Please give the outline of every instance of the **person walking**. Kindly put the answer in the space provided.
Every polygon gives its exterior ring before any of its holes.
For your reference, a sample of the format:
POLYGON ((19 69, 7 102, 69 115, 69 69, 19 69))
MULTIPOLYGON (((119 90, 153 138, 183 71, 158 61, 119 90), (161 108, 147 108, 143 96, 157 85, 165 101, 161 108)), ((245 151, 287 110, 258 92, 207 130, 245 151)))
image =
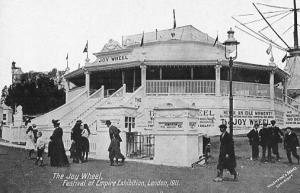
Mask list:
POLYGON ((223 181, 223 171, 224 169, 228 169, 230 173, 230 174, 234 176, 234 180, 237 181, 237 175, 238 175, 235 169, 236 167, 236 160, 234 148, 234 142, 232 137, 226 130, 227 126, 223 124, 222 124, 219 126, 221 134, 220 137, 220 149, 218 162, 217 169, 217 178, 214 179, 214 181, 219 182, 223 181))
POLYGON ((262 162, 266 162, 266 161, 270 162, 272 161, 271 156, 271 150, 273 142, 272 136, 272 132, 270 128, 267 127, 267 123, 263 123, 263 128, 259 131, 260 143, 261 147, 262 145, 262 156, 261 160, 262 162), (266 150, 267 152, 267 159, 266 156, 266 150))
POLYGON ((257 123, 255 123, 253 128, 247 135, 247 136, 249 139, 250 146, 252 147, 252 155, 251 160, 257 160, 259 157, 259 135, 258 130, 259 124, 257 123))
MULTIPOLYGON (((122 140, 119 134, 120 134, 120 130, 116 127, 112 125, 110 120, 108 120, 107 119, 106 124, 109 129, 109 135, 111 140, 112 140, 114 135, 115 137, 119 142, 119 146, 120 146, 120 142, 122 142, 122 140)), ((121 152, 121 151, 118 152, 119 156, 118 154, 117 159, 119 158, 123 159, 121 161, 121 163, 124 163, 125 159, 124 155, 121 152)))
POLYGON ((284 137, 284 147, 286 151, 287 157, 290 164, 292 164, 293 163, 291 158, 291 154, 297 159, 298 165, 299 163, 299 159, 300 159, 298 154, 297 153, 297 146, 299 149, 299 142, 297 136, 294 132, 292 132, 290 127, 287 127, 286 129, 286 133, 284 137))
POLYGON ((55 129, 54 130, 52 136, 50 137, 50 141, 48 147, 48 157, 50 157, 50 165, 53 166, 68 166, 69 164, 69 162, 65 152, 65 150, 62 138, 63 134, 63 131, 61 127, 60 128, 60 124, 59 120, 52 120, 53 125, 55 129))
POLYGON ((120 153, 120 144, 119 139, 118 141, 115 134, 113 134, 112 137, 111 142, 108 149, 109 152, 110 166, 114 166, 114 158, 116 158, 116 165, 118 165, 118 160, 120 153))
POLYGON ((75 146, 75 151, 73 157, 73 163, 82 163, 84 162, 82 154, 83 147, 82 138, 83 138, 81 134, 83 129, 82 122, 81 120, 77 120, 73 128, 72 129, 71 134, 71 138, 72 142, 75 146))
POLYGON ((279 161, 280 157, 278 149, 278 143, 282 143, 283 132, 275 125, 276 123, 276 121, 275 120, 271 120, 271 125, 270 129, 271 127, 273 141, 272 146, 272 153, 276 155, 276 160, 279 161))
POLYGON ((89 148, 89 139, 88 139, 91 133, 89 128, 87 124, 84 124, 83 129, 81 134, 82 136, 82 140, 83 148, 82 152, 83 160, 85 157, 85 162, 89 161, 88 160, 89 148))

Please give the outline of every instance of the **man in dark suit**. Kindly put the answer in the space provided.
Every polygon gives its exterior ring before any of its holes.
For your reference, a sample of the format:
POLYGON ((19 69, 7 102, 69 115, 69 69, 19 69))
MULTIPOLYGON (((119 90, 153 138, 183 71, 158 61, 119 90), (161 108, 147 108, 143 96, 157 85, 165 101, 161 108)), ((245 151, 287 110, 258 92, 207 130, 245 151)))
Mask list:
MULTIPOLYGON (((121 141, 122 143, 122 140, 119 134, 120 134, 120 130, 116 127, 112 125, 110 120, 107 120, 105 124, 106 124, 109 129, 109 135, 111 140, 112 140, 114 135, 115 137, 119 142, 119 145, 121 141)), ((121 163, 124 163, 125 159, 124 155, 123 155, 120 150, 117 156, 116 154, 116 159, 120 158, 122 159, 121 163)))
POLYGON ((271 162, 271 150, 273 141, 272 137, 272 133, 271 129, 267 127, 267 123, 263 123, 263 127, 259 132, 260 140, 260 144, 262 147, 262 157, 261 161, 263 162, 267 161, 271 162), (267 160, 266 157, 266 150, 267 152, 267 160))
POLYGON ((270 127, 272 131, 272 136, 273 140, 272 147, 272 153, 276 155, 277 162, 280 158, 278 148, 278 143, 282 143, 282 139, 283 135, 282 131, 278 128, 280 127, 275 126, 276 122, 277 121, 273 120, 271 122, 271 127, 270 127))
POLYGON ((214 181, 218 182, 223 181, 223 171, 224 169, 228 169, 230 173, 230 174, 234 176, 234 180, 237 180, 237 173, 235 170, 236 165, 236 161, 234 147, 234 142, 232 136, 227 132, 226 131, 227 126, 223 124, 219 126, 221 132, 220 139, 220 149, 218 163, 217 168, 218 172, 217 174, 217 178, 214 179, 214 181))
POLYGON ((286 149, 287 157, 289 161, 290 164, 292 164, 291 153, 297 160, 299 165, 299 155, 297 155, 297 147, 299 147, 299 142, 297 136, 294 132, 292 132, 290 127, 287 127, 286 129, 287 131, 284 137, 284 148, 286 149))
POLYGON ((254 127, 247 135, 247 136, 249 139, 250 146, 252 146, 252 155, 251 159, 253 160, 257 160, 259 156, 259 138, 258 129, 259 125, 260 124, 256 123, 255 122, 254 127))

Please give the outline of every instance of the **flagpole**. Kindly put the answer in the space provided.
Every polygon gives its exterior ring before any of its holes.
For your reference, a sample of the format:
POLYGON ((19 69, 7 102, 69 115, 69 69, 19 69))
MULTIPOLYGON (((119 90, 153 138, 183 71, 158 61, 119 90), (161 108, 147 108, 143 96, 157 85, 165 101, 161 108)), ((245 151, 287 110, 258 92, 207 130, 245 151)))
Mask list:
MULTIPOLYGON (((88 58, 88 47, 87 49, 87 60, 88 58)), ((87 47, 88 45, 88 39, 87 41, 87 47)))

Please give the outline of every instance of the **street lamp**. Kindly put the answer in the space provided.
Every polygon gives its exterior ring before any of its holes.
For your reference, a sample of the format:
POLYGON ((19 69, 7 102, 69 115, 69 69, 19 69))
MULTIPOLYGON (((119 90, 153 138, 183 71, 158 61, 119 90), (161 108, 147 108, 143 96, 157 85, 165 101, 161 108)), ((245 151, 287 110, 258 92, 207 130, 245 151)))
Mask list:
POLYGON ((230 78, 229 88, 230 92, 229 97, 229 121, 230 135, 233 136, 233 104, 232 85, 232 73, 233 59, 234 61, 237 57, 237 46, 239 43, 234 37, 234 32, 231 27, 230 30, 226 33, 228 34, 228 38, 223 44, 225 47, 225 57, 228 61, 229 59, 229 80, 230 78))

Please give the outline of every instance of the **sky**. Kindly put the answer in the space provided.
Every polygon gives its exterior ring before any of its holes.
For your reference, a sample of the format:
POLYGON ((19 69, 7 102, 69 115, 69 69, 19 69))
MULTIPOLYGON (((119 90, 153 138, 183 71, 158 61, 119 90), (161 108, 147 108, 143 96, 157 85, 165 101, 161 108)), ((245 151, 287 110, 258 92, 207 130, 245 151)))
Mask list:
MULTIPOLYGON (((0 89, 11 84, 11 64, 14 60, 17 66, 22 68, 23 72, 34 71, 49 71, 54 68, 61 70, 66 69, 66 57, 68 52, 69 66, 72 71, 78 68, 78 64, 83 65, 86 56, 83 52, 86 41, 89 40, 89 53, 98 53, 110 38, 120 42, 123 35, 130 35, 144 32, 150 32, 156 30, 169 29, 173 27, 173 8, 176 12, 176 26, 192 25, 201 31, 214 38, 218 35, 220 43, 227 39, 227 31, 233 26, 236 39, 240 42, 237 61, 247 62, 264 65, 268 65, 270 56, 266 55, 266 49, 270 46, 257 40, 240 30, 234 28, 238 23, 231 18, 231 16, 248 13, 257 13, 252 4, 253 0, 231 0, 227 1, 221 0, 108 0, 17 0, 0 0, 0 89)), ((257 0, 256 2, 292 7, 292 0, 257 0)), ((281 60, 286 53, 277 49, 273 49, 275 63, 281 68, 285 67, 281 60)), ((91 61, 96 58, 90 54, 91 61)))

